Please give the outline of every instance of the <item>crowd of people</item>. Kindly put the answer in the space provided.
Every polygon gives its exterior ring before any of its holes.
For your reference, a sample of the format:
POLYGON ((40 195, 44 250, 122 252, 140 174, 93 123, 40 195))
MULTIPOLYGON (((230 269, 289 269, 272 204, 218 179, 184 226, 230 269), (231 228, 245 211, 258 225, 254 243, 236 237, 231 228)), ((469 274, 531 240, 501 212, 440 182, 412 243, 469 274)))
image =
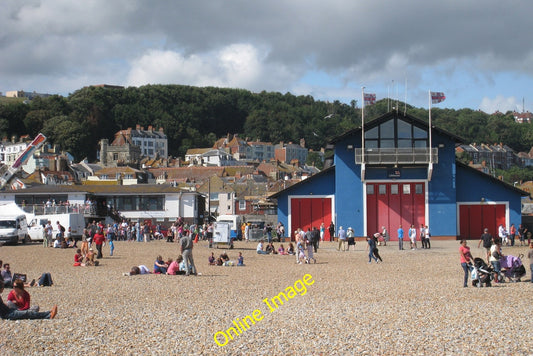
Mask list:
POLYGON ((217 259, 215 256, 213 251, 210 256, 208 258, 208 265, 219 266, 244 266, 244 259, 242 255, 242 252, 238 252, 238 254, 237 261, 231 260, 227 253, 228 252, 223 252, 217 259))
MULTIPOLYGON (((516 230, 513 223, 508 231, 502 224, 499 224, 497 235, 492 235, 488 228, 484 228, 483 233, 480 238, 477 245, 478 248, 483 248, 484 257, 479 259, 485 259, 488 266, 491 266, 490 271, 493 274, 492 279, 495 283, 504 283, 502 267, 509 268, 513 268, 513 266, 502 266, 502 261, 505 261, 506 255, 503 253, 502 246, 511 247, 515 245, 515 239, 517 236, 521 244, 519 245, 523 247, 528 231, 521 223, 516 230)), ((469 276, 475 265, 475 261, 467 241, 463 239, 460 243, 459 251, 460 257, 460 262, 464 273, 463 286, 467 288, 469 276)), ((529 241, 529 248, 528 256, 532 277, 533 275, 533 242, 529 241)), ((533 277, 531 281, 533 284, 533 277)))

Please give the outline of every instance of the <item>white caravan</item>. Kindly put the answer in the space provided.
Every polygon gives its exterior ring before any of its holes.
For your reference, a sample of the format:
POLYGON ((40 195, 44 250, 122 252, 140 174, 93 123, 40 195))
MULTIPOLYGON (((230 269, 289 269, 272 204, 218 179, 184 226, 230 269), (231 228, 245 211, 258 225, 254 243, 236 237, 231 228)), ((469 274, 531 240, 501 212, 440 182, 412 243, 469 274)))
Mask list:
POLYGON ((57 220, 65 229, 65 237, 69 237, 76 240, 80 240, 85 226, 84 214, 79 213, 66 213, 60 214, 37 215, 33 216, 29 228, 29 235, 32 241, 36 241, 43 240, 44 228, 49 220, 50 221, 53 229, 53 237, 54 239, 59 232, 57 225, 57 220))

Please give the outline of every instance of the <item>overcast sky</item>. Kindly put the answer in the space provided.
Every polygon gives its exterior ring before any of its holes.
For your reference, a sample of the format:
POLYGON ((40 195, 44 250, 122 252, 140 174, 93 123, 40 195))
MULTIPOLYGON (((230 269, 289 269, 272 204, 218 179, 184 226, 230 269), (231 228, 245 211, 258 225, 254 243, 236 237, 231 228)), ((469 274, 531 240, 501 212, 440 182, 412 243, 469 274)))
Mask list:
POLYGON ((361 86, 369 93, 376 93, 378 99, 389 97, 396 98, 418 107, 428 107, 428 91, 443 91, 448 98, 437 107, 481 109, 486 112, 514 110, 522 111, 523 99, 526 110, 533 111, 533 69, 532 26, 533 2, 529 0, 498 1, 494 0, 449 1, 405 0, 400 1, 378 0, 367 1, 355 0, 272 0, 264 1, 242 0, 183 1, 99 0, 0 0, 0 91, 20 90, 67 95, 84 86, 103 83, 127 86, 139 86, 147 84, 177 84, 242 88, 257 92, 264 90, 312 96, 320 100, 361 101, 361 86))

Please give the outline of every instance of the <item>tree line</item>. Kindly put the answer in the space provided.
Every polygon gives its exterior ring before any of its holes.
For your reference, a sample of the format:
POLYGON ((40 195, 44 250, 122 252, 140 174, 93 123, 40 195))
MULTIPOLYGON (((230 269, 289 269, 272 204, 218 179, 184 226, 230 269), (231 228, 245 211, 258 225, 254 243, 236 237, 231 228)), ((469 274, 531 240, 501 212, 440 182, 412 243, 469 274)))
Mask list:
MULTIPOLYGON (((99 140, 105 138, 112 140, 116 131, 141 124, 145 129, 151 124, 156 130, 161 126, 168 138, 169 154, 183 157, 188 148, 212 146, 217 139, 228 134, 237 134, 244 139, 276 143, 280 141, 297 143, 301 138, 305 139, 307 147, 316 151, 325 146, 328 140, 346 131, 360 126, 361 112, 355 99, 349 104, 316 100, 311 96, 295 96, 290 93, 266 92, 254 93, 249 90, 175 85, 148 85, 139 87, 118 88, 84 87, 65 97, 56 95, 45 98, 36 98, 26 103, 3 101, 0 105, 0 137, 8 137, 28 134, 33 137, 40 132, 47 136, 49 142, 58 144, 78 160, 87 158, 91 161, 95 159, 99 140)), ((433 124, 464 139, 466 143, 503 143, 518 151, 529 151, 533 143, 533 125, 515 123, 512 112, 494 115, 468 109, 448 109, 432 108, 433 124)), ((371 106, 365 106, 365 121, 369 121, 386 113, 390 106, 386 98, 371 106)), ((427 109, 414 107, 400 102, 394 104, 408 113, 423 120, 428 118, 427 109)))

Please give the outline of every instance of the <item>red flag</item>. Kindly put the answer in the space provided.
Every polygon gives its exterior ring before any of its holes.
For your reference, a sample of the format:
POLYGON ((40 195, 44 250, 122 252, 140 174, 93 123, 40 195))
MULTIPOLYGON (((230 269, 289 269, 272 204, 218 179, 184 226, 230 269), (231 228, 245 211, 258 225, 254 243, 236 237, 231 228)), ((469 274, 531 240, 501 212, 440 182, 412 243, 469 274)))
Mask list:
POLYGON ((431 100, 433 104, 439 103, 445 100, 446 98, 444 94, 445 93, 439 92, 431 92, 431 100))
POLYGON ((364 93, 364 105, 371 105, 376 103, 376 94, 364 93))

